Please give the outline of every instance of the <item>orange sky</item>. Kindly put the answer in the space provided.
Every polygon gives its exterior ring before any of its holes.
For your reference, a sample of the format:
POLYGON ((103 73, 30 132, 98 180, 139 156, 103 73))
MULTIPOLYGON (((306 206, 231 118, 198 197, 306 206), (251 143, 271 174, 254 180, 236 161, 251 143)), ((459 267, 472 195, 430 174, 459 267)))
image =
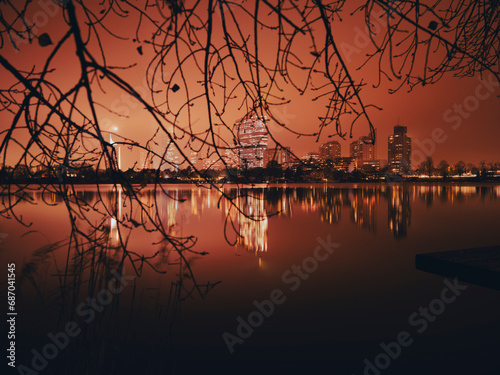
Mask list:
MULTIPOLYGON (((487 161, 500 161, 498 150, 500 108, 499 103, 500 88, 493 83, 485 85, 476 77, 460 79, 447 75, 436 84, 416 88, 409 94, 405 87, 393 95, 387 89, 396 87, 400 83, 383 81, 380 89, 371 87, 378 81, 376 60, 356 71, 374 47, 365 44, 363 15, 358 13, 353 16, 346 10, 341 21, 335 20, 333 34, 353 77, 366 83, 360 95, 365 104, 375 104, 384 110, 369 109, 369 114, 377 130, 378 159, 387 159, 387 138, 396 124, 406 125, 413 140, 414 160, 429 154, 437 162, 443 158, 454 164, 459 160, 476 163, 483 159, 487 161)), ((104 35, 101 40, 108 64, 115 66, 137 65, 130 69, 116 71, 141 93, 146 92, 145 73, 147 65, 153 57, 153 47, 148 43, 131 41, 135 38, 134 17, 124 18, 110 15, 106 23, 113 32, 128 40, 120 40, 104 35), (143 56, 138 53, 137 46, 142 46, 143 56)), ((138 142, 145 142, 158 127, 137 102, 125 96, 108 82, 102 81, 103 93, 94 85, 97 100, 114 111, 128 116, 117 116, 101 108, 97 109, 103 130, 112 131, 138 142)), ((324 114, 325 100, 312 101, 313 93, 302 95, 281 80, 282 93, 273 88, 273 93, 291 99, 290 103, 274 108, 273 113, 291 128, 300 132, 314 132, 318 130, 318 117, 324 114)), ((279 141, 288 146, 299 156, 311 151, 316 151, 321 143, 332 139, 341 141, 343 156, 348 156, 350 139, 342 140, 338 136, 327 138, 336 131, 333 127, 327 128, 319 142, 313 137, 298 138, 272 123, 269 128, 279 141)), ((35 42, 31 44, 20 44, 18 53, 7 43, 0 52, 8 61, 20 69, 29 70, 32 66, 41 67, 54 46, 42 48, 35 42)), ((78 62, 74 54, 74 42, 67 42, 53 64, 54 72, 48 77, 66 89, 76 84, 79 74, 78 62)), ((33 4, 28 17, 39 17, 38 35, 47 31, 55 44, 67 29, 60 10, 42 7, 42 1, 33 4)), ((272 61, 276 48, 276 38, 268 31, 258 31, 262 42, 259 52, 262 61, 272 61)), ((189 63, 184 68, 191 95, 203 94, 202 78, 194 63, 189 63)), ((206 108, 201 101, 193 106, 192 126, 197 130, 207 129, 206 108)), ((176 92, 168 91, 168 103, 172 110, 177 110, 186 98, 181 76, 177 74, 174 79, 182 88, 176 92)), ((241 101, 235 100, 223 117, 229 126, 246 113, 240 106, 241 101)), ((294 47, 300 59, 311 60, 311 41, 303 37, 294 47)), ((138 152, 122 150, 122 168, 130 167, 138 158, 138 152)), ((238 23, 244 34, 251 34, 254 26, 241 13, 242 21, 238 23)), ((354 128, 353 137, 368 135, 368 127, 361 122, 354 128)), ((9 73, 2 70, 2 90, 15 81, 9 73)), ((0 113, 1 129, 7 129, 12 118, 10 114, 0 113)), ((304 76, 296 69, 290 68, 291 78, 300 82, 304 76)), ((165 70, 170 75, 176 67, 175 60, 167 60, 165 70)), ((214 45, 221 45, 221 28, 214 30, 214 45)), ((144 26, 139 36, 142 41, 151 35, 151 30, 144 26)), ((27 135, 20 131, 16 137, 23 143, 27 135)), ((220 105, 223 101, 218 90, 214 99, 220 105)), ((95 36, 91 36, 92 51, 96 52, 95 36)), ((350 124, 346 121, 342 129, 348 132, 350 124)), ((204 62, 201 53, 197 62, 204 62)), ((215 13, 215 23, 221 17, 215 13)), ((488 72, 485 81, 490 81, 488 72)))

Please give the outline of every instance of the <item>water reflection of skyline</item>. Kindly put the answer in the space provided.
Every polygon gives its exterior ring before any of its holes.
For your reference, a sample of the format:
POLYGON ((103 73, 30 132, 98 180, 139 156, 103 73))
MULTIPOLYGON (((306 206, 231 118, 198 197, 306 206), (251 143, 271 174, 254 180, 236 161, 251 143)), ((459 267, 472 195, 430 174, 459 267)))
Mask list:
MULTIPOLYGON (((204 213, 212 209, 221 209, 222 217, 237 234, 235 246, 244 248, 248 251, 258 254, 268 251, 269 224, 276 217, 291 217, 298 212, 318 214, 321 221, 334 225, 341 222, 342 212, 347 210, 350 222, 362 229, 378 233, 377 219, 383 215, 383 206, 387 207, 387 226, 381 230, 389 230, 395 238, 402 239, 406 237, 411 226, 412 203, 421 202, 429 208, 438 203, 458 203, 471 199, 497 199, 500 195, 500 186, 446 185, 384 185, 337 187, 326 185, 298 186, 276 186, 256 188, 238 188, 226 186, 224 192, 228 197, 222 197, 219 191, 202 187, 164 187, 165 190, 144 189, 138 197, 144 208, 135 214, 122 188, 111 189, 103 193, 91 188, 76 189, 75 194, 78 199, 92 205, 100 199, 106 200, 114 210, 108 219, 110 228, 110 241, 116 245, 119 238, 117 222, 128 218, 145 225, 152 218, 159 218, 172 236, 181 234, 183 226, 199 221, 204 213)), ((62 198, 54 194, 41 191, 30 192, 34 201, 55 204, 62 202, 62 198)))
POLYGON ((269 210, 266 206, 263 191, 240 191, 238 190, 232 190, 231 201, 224 199, 224 213, 226 217, 226 222, 230 222, 236 233, 236 246, 242 246, 248 251, 253 252, 257 255, 267 251, 269 220, 269 210))

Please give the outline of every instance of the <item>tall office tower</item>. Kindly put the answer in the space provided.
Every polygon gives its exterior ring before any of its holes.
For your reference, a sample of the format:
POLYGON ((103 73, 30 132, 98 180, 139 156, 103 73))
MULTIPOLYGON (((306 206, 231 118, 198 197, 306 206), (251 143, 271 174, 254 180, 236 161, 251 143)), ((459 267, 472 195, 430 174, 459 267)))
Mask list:
POLYGON ((363 162, 376 160, 377 149, 376 148, 376 144, 373 144, 371 138, 368 136, 363 136, 350 144, 350 157, 355 159, 355 163, 358 168, 362 166, 363 162))
POLYGON ((395 173, 408 173, 411 169, 411 138, 407 136, 407 126, 396 125, 394 128, 394 134, 388 137, 388 162, 390 170, 395 173))
POLYGON ((268 133, 266 125, 267 118, 265 117, 258 116, 254 113, 250 113, 234 124, 238 137, 240 146, 238 150, 240 162, 240 167, 244 169, 260 167, 265 167, 264 162, 264 155, 267 149, 268 141, 268 133))
POLYGON ((319 149, 320 158, 323 160, 333 160, 333 159, 341 157, 341 146, 339 142, 335 141, 331 141, 321 145, 319 149))

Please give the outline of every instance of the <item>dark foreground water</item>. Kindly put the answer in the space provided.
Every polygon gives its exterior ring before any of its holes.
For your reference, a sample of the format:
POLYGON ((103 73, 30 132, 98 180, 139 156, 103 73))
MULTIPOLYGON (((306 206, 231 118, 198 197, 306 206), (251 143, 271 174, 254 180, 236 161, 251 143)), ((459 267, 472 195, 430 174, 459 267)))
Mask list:
MULTIPOLYGON (((415 270, 415 255, 420 253, 499 245, 500 186, 486 184, 461 186, 449 184, 395 185, 306 184, 235 189, 228 185, 225 190, 235 203, 234 208, 216 191, 189 185, 167 186, 168 194, 146 190, 141 197, 153 216, 158 215, 172 237, 197 236, 194 248, 179 255, 159 234, 148 229, 148 212, 133 211, 123 191, 107 187, 78 187, 76 195, 87 202, 115 202, 116 210, 109 215, 86 211, 74 217, 83 232, 104 220, 106 246, 83 252, 75 251, 69 237, 71 228, 67 208, 60 197, 41 191, 30 193, 32 203, 21 203, 16 211, 30 227, 23 227, 14 219, 0 221, 0 255, 6 276, 8 263, 15 263, 17 279, 16 322, 16 366, 24 365, 22 374, 31 369, 49 374, 238 374, 242 373, 369 374, 500 374, 500 292, 463 283, 415 270), (133 256, 124 257, 119 248, 119 233, 125 238, 133 256), (134 219, 130 229, 119 227, 112 215, 134 219), (116 269, 123 273, 120 289, 112 288, 116 269)), ((1 369, 10 370, 4 357, 1 369)), ((4 296, 8 286, 2 278, 4 296)))

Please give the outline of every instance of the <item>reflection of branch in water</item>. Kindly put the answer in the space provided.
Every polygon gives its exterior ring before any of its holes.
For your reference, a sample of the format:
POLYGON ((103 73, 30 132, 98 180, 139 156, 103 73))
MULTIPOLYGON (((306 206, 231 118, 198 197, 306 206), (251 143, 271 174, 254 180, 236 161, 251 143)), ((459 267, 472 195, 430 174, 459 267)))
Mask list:
MULTIPOLYGON (((145 340, 154 347, 159 363, 150 363, 160 370, 169 347, 168 339, 175 320, 179 317, 181 303, 187 299, 199 297, 204 298, 217 283, 198 284, 192 274, 189 262, 194 261, 194 257, 179 256, 176 250, 164 245, 152 256, 147 257, 131 252, 125 252, 109 247, 109 237, 105 235, 88 242, 84 239, 77 245, 71 245, 71 239, 45 246, 35 251, 32 258, 22 268, 18 283, 19 301, 24 301, 23 309, 26 314, 37 311, 35 330, 31 335, 44 337, 49 330, 64 329, 65 324, 70 321, 77 321, 83 332, 58 359, 54 366, 64 366, 71 357, 71 364, 67 369, 70 373, 106 373, 98 359, 102 353, 108 351, 112 342, 122 342, 135 347, 145 340), (119 274, 128 275, 124 279, 134 279, 122 293, 113 296, 111 303, 99 303, 101 293, 115 277, 117 270, 119 274), (146 276, 144 282, 125 271, 125 259, 130 260, 137 274, 146 276), (157 288, 151 288, 148 278, 155 274, 159 275, 167 272, 157 288), (150 324, 155 328, 145 336, 141 333, 150 324), (64 268, 60 270, 61 262, 65 258, 69 261, 64 268), (30 298, 31 290, 35 290, 38 298, 30 298), (154 307, 150 307, 149 296, 154 297, 154 307), (171 284, 170 291, 165 292, 164 284, 171 284), (47 273, 54 276, 47 279, 47 273), (149 324, 143 325, 144 318, 149 324)), ((121 358, 111 355, 106 366, 128 369, 121 358)))

